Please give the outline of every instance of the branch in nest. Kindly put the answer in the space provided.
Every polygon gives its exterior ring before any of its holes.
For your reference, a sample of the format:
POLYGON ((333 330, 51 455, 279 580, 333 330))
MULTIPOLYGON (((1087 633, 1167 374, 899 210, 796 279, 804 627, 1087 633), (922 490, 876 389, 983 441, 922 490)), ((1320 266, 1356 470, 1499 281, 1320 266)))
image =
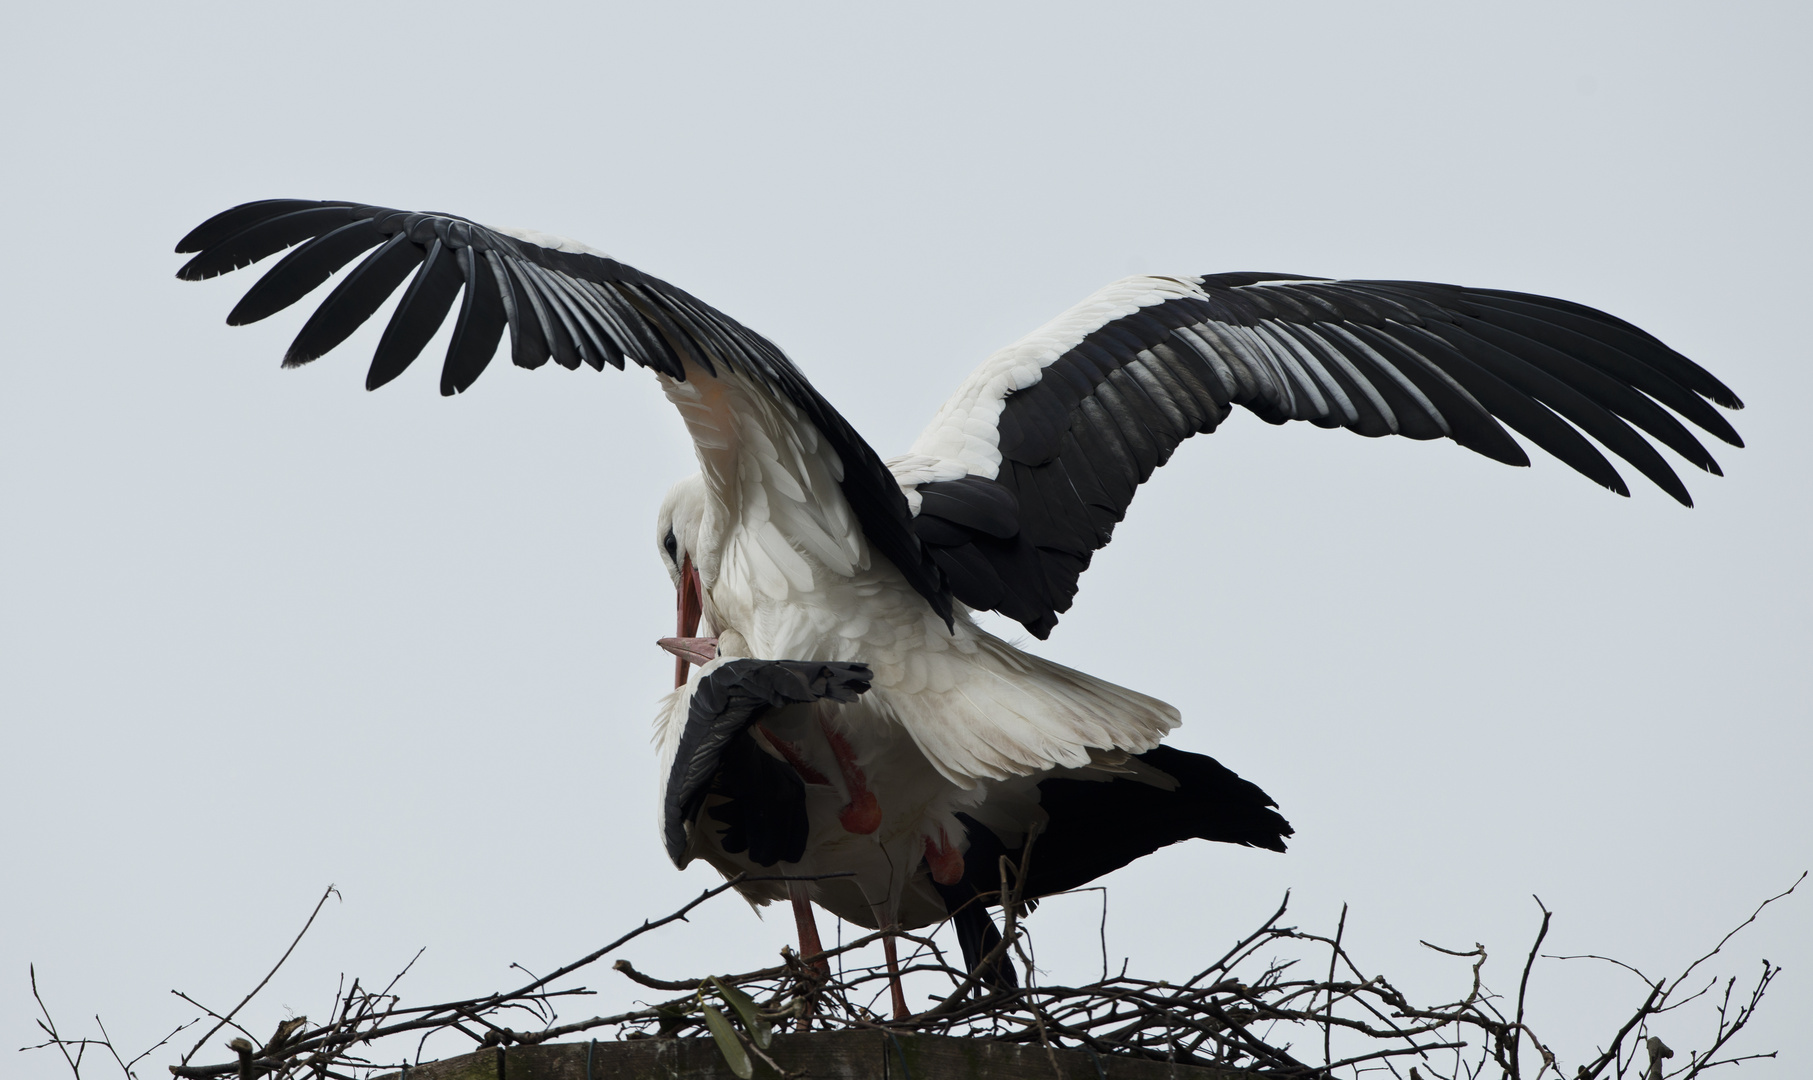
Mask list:
MULTIPOLYGON (((613 1027, 621 1038, 705 1035, 708 998, 718 1000, 744 1027, 731 1033, 760 1059, 769 1025, 817 1030, 866 1029, 978 1038, 1193 1065, 1262 1069, 1282 1077, 1331 1077, 1408 1064, 1411 1077, 1478 1077, 1491 1067, 1512 1080, 1563 1080, 1561 1064, 1526 1019, 1531 976, 1553 916, 1545 906, 1507 1017, 1484 982, 1485 950, 1430 949, 1466 961, 1468 990, 1449 1005, 1419 1006, 1379 975, 1367 975, 1346 947, 1346 909, 1331 938, 1283 925, 1289 894, 1269 919, 1183 983, 1141 978, 1122 970, 1081 986, 1037 986, 1032 948, 1020 919, 1031 839, 1018 864, 1001 860, 1002 939, 973 971, 952 967, 929 935, 894 934, 916 947, 903 966, 903 978, 942 983, 935 1007, 901 1021, 885 1020, 874 1011, 887 979, 884 963, 845 963, 831 976, 784 948, 780 964, 741 974, 671 980, 644 973, 622 958, 612 967, 637 985, 679 996, 619 1013, 562 1023, 556 1009, 566 999, 595 993, 583 987, 555 985, 653 929, 684 919, 699 906, 747 881, 791 879, 737 877, 569 964, 514 990, 425 1006, 403 1006, 394 991, 408 965, 377 994, 358 982, 339 990, 326 1024, 312 1025, 301 1016, 281 1022, 261 1045, 235 1018, 295 949, 300 933, 271 972, 232 1010, 215 1014, 208 1037, 228 1026, 241 1033, 229 1043, 236 1061, 191 1066, 193 1050, 169 1071, 187 1079, 358 1080, 379 1070, 379 1048, 407 1035, 420 1048, 436 1033, 458 1033, 479 1047, 533 1044, 613 1027), (1026 966, 1022 986, 990 986, 985 975, 1012 954, 1026 966), (1307 946, 1329 950, 1325 972, 1277 952, 1307 946), (1322 1064, 1310 1065, 1290 1049, 1306 1035, 1321 1043, 1322 1064), (1529 1073, 1518 1051, 1527 1038, 1542 1058, 1529 1073), (521 1014, 533 1022, 522 1030, 510 1026, 521 1014)), ((1663 1080, 1667 1050, 1647 1029, 1651 1018, 1699 999, 1685 984, 1732 940, 1730 934, 1673 980, 1644 980, 1646 996, 1598 1056, 1569 1080, 1637 1080, 1639 1047, 1649 1052, 1642 1080, 1663 1080)), ((1766 963, 1747 995, 1726 978, 1708 1048, 1689 1053, 1667 1080, 1691 1080, 1707 1070, 1769 1054, 1722 1056, 1754 1016, 1779 968, 1766 963)), ((86 1049, 103 1046, 126 1076, 145 1055, 125 1064, 110 1041, 65 1037, 39 995, 40 1026, 77 1076, 86 1049)), ((826 952, 848 961, 887 934, 878 931, 826 952)), ((1795 887, 1759 905, 1740 930, 1795 887)))

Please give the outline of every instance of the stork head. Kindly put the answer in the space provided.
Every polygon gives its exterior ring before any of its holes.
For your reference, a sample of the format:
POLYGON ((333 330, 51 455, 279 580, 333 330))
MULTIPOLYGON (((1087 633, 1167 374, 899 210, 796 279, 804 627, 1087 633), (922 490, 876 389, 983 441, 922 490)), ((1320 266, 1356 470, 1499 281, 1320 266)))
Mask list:
POLYGON ((676 588, 677 624, 675 637, 659 639, 658 645, 675 656, 675 686, 684 686, 690 664, 704 664, 716 656, 716 636, 697 636, 702 615, 705 591, 699 568, 700 539, 707 505, 705 484, 702 475, 695 474, 674 485, 663 501, 657 520, 656 537, 663 561, 676 588))

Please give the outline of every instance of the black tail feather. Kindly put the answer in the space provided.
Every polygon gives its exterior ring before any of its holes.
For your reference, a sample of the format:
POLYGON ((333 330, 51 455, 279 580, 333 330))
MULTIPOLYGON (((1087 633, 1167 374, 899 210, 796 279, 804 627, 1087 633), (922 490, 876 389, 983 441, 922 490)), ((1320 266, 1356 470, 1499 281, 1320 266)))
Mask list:
MULTIPOLYGON (((1049 820, 1035 840, 1022 897, 1029 900, 1073 889, 1172 843, 1197 838, 1282 851, 1294 831, 1263 790, 1206 756, 1161 746, 1137 758, 1177 781, 1170 791, 1129 775, 1102 780, 1055 778, 1039 783, 1040 803, 1049 820)), ((1025 848, 1008 849, 995 832, 969 816, 958 813, 968 839, 962 880, 950 885, 934 883, 951 914, 967 970, 973 972, 1002 939, 987 908, 999 905, 1001 855, 1023 864, 1025 848)), ((984 979, 996 988, 1019 985, 1010 957, 1002 955, 984 979)))
POLYGON ((1282 851, 1293 830, 1263 790, 1206 756, 1161 746, 1137 758, 1178 780, 1170 792, 1130 777, 1099 781, 1057 778, 1039 784, 1041 804, 1051 819, 1034 844, 1025 896, 1038 897, 1074 888, 1166 846, 1192 837, 1282 851))

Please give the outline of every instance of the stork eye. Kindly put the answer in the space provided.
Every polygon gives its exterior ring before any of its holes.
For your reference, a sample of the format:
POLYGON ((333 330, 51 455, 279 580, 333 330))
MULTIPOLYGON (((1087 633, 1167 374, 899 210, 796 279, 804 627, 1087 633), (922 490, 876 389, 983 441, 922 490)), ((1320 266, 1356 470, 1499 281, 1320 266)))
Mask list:
POLYGON ((677 545, 677 541, 674 533, 671 528, 667 532, 663 541, 663 545, 670 558, 676 565, 678 564, 677 545))

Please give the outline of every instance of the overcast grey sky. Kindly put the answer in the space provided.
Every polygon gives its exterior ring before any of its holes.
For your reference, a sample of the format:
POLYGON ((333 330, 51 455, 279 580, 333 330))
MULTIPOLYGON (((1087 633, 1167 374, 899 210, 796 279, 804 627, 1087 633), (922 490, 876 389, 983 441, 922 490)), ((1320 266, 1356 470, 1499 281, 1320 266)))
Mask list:
MULTIPOLYGON (((1145 489, 1043 654, 1174 702, 1186 715, 1175 744, 1214 755, 1276 796, 1299 833, 1287 856, 1189 844, 1111 876, 1108 947, 1154 977, 1180 973, 1257 923, 1290 887, 1300 921, 1329 929, 1345 901, 1358 956, 1431 997, 1463 989, 1464 970, 1415 944, 1488 945, 1488 981, 1509 992, 1543 901, 1557 913, 1549 951, 1608 953, 1656 973, 1679 967, 1813 862, 1809 737, 1808 373, 1810 20, 1806 5, 914 5, 908 14, 839 6, 314 5, 22 5, 0 36, 7 228, 0 400, 0 854, 0 1049, 32 1042, 27 962, 63 1023, 80 1029, 95 1012, 134 1050, 190 1014, 170 988, 229 1004, 257 981, 329 881, 344 893, 250 1014, 321 1013, 340 974, 387 975, 426 945, 405 992, 422 1001, 508 983, 509 962, 552 968, 715 882, 707 867, 675 873, 655 837, 649 721, 672 667, 651 641, 672 628, 672 594, 649 537, 661 492, 693 466, 681 426, 646 374, 493 367, 467 396, 441 401, 430 357, 378 394, 360 388, 382 318, 311 369, 278 370, 306 305, 248 330, 221 324, 254 275, 181 285, 171 245, 208 214, 256 197, 341 198, 444 211, 576 237, 697 294, 779 342, 884 455, 900 451, 980 359, 1120 275, 1245 270, 1440 280, 1561 295, 1631 319, 1711 368, 1748 401, 1722 479, 1684 470, 1699 507, 1685 511, 1636 477, 1621 500, 1549 460, 1511 470, 1456 448, 1237 419, 1184 447, 1145 489)), ((1737 938, 1722 971, 1748 976, 1762 955, 1788 966, 1747 1046, 1785 1052, 1744 1075, 1794 1077, 1813 1068, 1813 897, 1801 895, 1737 938)), ((639 967, 680 975, 758 965, 792 935, 789 922, 729 901, 630 950, 639 967)), ((1551 961, 1532 980, 1537 1029, 1576 1061, 1642 997, 1630 976, 1551 961)), ((1053 981, 1096 971, 1096 894, 1052 901, 1031 923, 1053 981)), ((0 1060, 7 1076, 53 1077, 63 1065, 43 1053, 0 1060)), ((601 1009, 634 995, 603 972, 601 1009)))

